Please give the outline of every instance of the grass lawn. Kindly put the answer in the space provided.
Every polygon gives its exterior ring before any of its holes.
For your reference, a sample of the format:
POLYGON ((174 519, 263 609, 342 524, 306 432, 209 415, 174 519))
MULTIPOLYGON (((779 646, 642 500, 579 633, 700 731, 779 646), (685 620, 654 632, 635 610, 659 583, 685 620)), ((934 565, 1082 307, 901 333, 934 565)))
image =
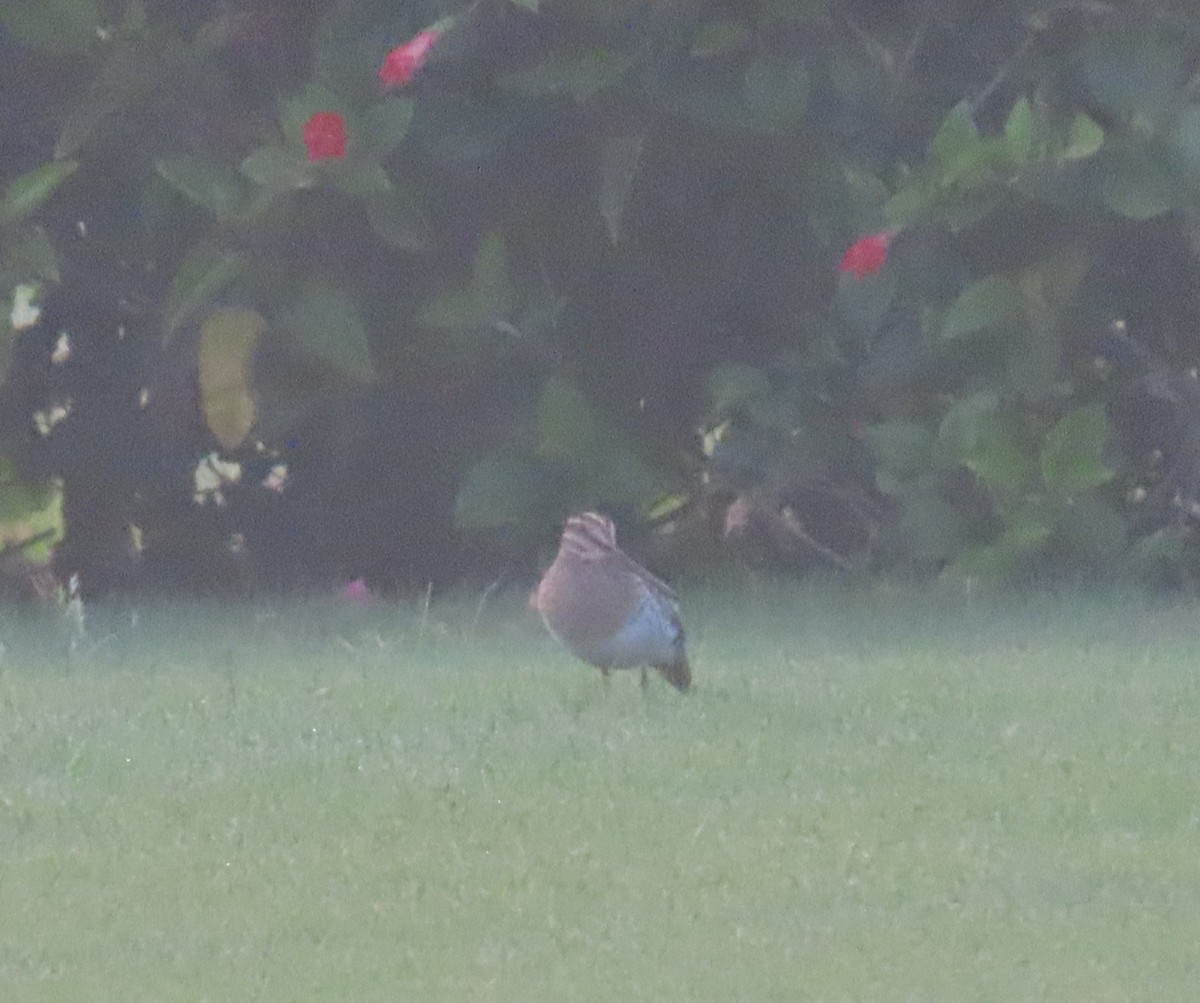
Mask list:
POLYGON ((725 594, 683 592, 697 689, 682 697, 655 676, 644 693, 631 672, 609 684, 556 648, 513 596, 493 602, 477 622, 475 600, 435 602, 428 614, 380 605, 92 612, 86 637, 70 651, 68 627, 56 614, 0 621, 0 1001, 17 1001, 768 1000, 1191 1000, 1200 992, 1200 609, 1127 597, 976 598, 799 587, 725 594))

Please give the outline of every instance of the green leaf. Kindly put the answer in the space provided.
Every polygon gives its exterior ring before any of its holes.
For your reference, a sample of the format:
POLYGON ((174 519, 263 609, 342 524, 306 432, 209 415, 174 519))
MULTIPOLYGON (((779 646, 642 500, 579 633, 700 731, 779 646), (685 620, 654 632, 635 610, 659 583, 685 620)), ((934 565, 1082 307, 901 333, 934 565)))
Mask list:
POLYGON ((921 477, 915 483, 901 487, 896 493, 901 505, 900 517, 894 531, 899 542, 916 561, 943 561, 952 557, 962 544, 967 528, 963 518, 948 500, 941 496, 934 479, 921 477))
POLYGON ((803 121, 809 104, 810 86, 808 72, 799 62, 785 63, 759 58, 751 62, 744 75, 743 90, 749 117, 748 125, 770 129, 798 127, 803 121))
POLYGON ((360 144, 363 150, 378 157, 385 156, 404 140, 408 133, 415 112, 415 103, 407 98, 396 97, 383 100, 371 106, 362 117, 360 144))
POLYGON ((240 170, 243 175, 256 184, 272 190, 283 191, 313 187, 317 183, 318 173, 302 153, 278 145, 264 145, 251 152, 241 163, 240 170))
POLYGON ((198 379, 201 408, 210 431, 225 449, 232 450, 240 446, 254 425, 256 414, 255 396, 252 384, 254 351, 266 325, 265 319, 254 310, 227 309, 211 313, 202 326, 198 351, 198 379))
POLYGON ((419 252, 428 247, 431 239, 431 226, 421 200, 409 186, 396 186, 390 191, 368 195, 364 200, 364 206, 369 224, 374 232, 390 245, 405 251, 419 252))
POLYGON ((1114 473, 1101 461, 1108 438, 1108 422, 1101 404, 1082 406, 1070 412, 1057 422, 1046 436, 1040 455, 1040 462, 1043 481, 1048 489, 1065 498, 1096 488, 1112 479, 1114 473))
MULTIPOLYGON (((851 212, 849 232, 861 234, 881 230, 881 213, 890 196, 889 189, 880 176, 872 171, 857 165, 841 165, 839 170, 832 170, 819 176, 811 190, 823 200, 836 201, 848 200, 847 209, 851 212)), ((830 216, 839 237, 845 232, 845 219, 839 210, 835 220, 830 216)))
POLYGON ((21 478, 15 465, 7 459, 0 457, 0 523, 6 524, 27 517, 29 513, 43 509, 54 492, 54 486, 27 481, 21 478))
POLYGON ((64 122, 54 149, 54 158, 59 161, 75 155, 98 130, 103 136, 103 128, 117 111, 129 105, 140 104, 152 99, 156 82, 154 75, 154 61, 147 58, 144 50, 133 44, 117 43, 109 48, 104 66, 99 72, 85 95, 74 103, 64 122))
POLYGON ((453 286, 443 291, 421 311, 420 317, 421 323, 439 330, 463 332, 494 325, 498 321, 507 319, 513 305, 514 295, 508 270, 506 249, 503 235, 493 231, 483 236, 477 249, 470 278, 466 286, 453 286))
POLYGON ((78 161, 69 160, 48 163, 15 178, 6 186, 3 197, 0 201, 0 223, 13 223, 24 218, 45 202, 56 189, 78 169, 78 161))
POLYGON ((455 502, 455 523, 462 530, 488 530, 527 525, 546 504, 548 473, 533 457, 506 453, 478 461, 466 473, 455 502))
POLYGON ((603 435, 594 412, 583 396, 576 388, 557 377, 551 377, 546 383, 538 404, 538 425, 540 441, 537 451, 538 456, 548 459, 577 460, 595 451, 603 441, 603 435))
POLYGON ((1033 158, 1035 119, 1029 100, 1023 97, 1014 104, 1005 122, 1004 133, 1006 151, 1013 162, 1018 165, 1028 164, 1033 158))
POLYGON ((874 274, 859 278, 849 273, 839 274, 833 305, 840 323, 847 333, 866 340, 878 331, 896 298, 899 286, 898 269, 886 266, 874 274))
POLYGON ((706 382, 710 403, 710 413, 715 416, 722 416, 751 400, 773 396, 774 389, 769 377, 763 370, 745 363, 722 363, 713 368, 706 382))
POLYGON ((937 450, 939 463, 946 464, 965 463, 975 454, 984 440, 997 435, 1000 399, 995 391, 987 390, 970 395, 955 402, 944 416, 939 426, 937 437, 937 450))
POLYGON ((980 135, 967 106, 960 104, 948 114, 932 143, 932 162, 924 171, 930 176, 927 182, 944 203, 943 210, 948 215, 947 224, 959 230, 974 223, 982 214, 971 204, 963 205, 962 193, 971 191, 993 177, 997 169, 1008 169, 1011 165, 1006 138, 980 135), (946 201, 947 192, 954 196, 946 201))
POLYGON ((883 208, 883 215, 891 229, 900 230, 915 220, 927 214, 936 203, 939 193, 936 187, 930 183, 924 172, 913 172, 905 180, 903 185, 888 199, 883 208))
POLYGON ((1067 145, 1063 153, 1063 160, 1081 160, 1091 156, 1101 149, 1105 136, 1103 128, 1085 113, 1078 113, 1073 120, 1068 133, 1067 145))
POLYGON ((46 484, 35 484, 24 481, 17 474, 13 464, 0 458, 0 547, 21 547, 27 559, 38 562, 50 559, 52 548, 62 540, 64 533, 62 484, 56 480, 46 484))
POLYGON ((903 476, 918 473, 929 469, 935 434, 925 425, 911 422, 897 421, 870 425, 863 432, 864 439, 879 465, 890 473, 903 476))
POLYGON ((596 499, 602 504, 618 506, 645 506, 661 492, 653 473, 634 450, 610 433, 593 453, 574 466, 584 495, 596 499))
POLYGON ((555 376, 547 381, 539 400, 537 417, 540 440, 537 450, 537 457, 559 464, 571 473, 577 492, 584 497, 609 504, 630 505, 648 503, 656 491, 655 478, 642 461, 600 418, 575 387, 555 376))
POLYGON ((1016 498, 1027 489, 1034 474, 1035 464, 1033 456, 1008 430, 999 428, 979 442, 973 452, 967 459, 965 465, 987 487, 1002 500, 1016 498))
POLYGON ((361 381, 371 380, 374 374, 367 335, 356 308, 348 296, 339 290, 314 289, 287 307, 279 316, 278 326, 292 335, 298 348, 311 359, 331 365, 337 372, 361 381))
POLYGON ((973 157, 981 140, 969 106, 966 102, 961 102, 952 109, 943 120, 931 144, 931 153, 943 168, 948 168, 963 159, 973 157))
POLYGON ((942 327, 941 337, 945 339, 957 338, 1014 318, 1020 315, 1023 308, 1023 299, 1018 285, 1006 276, 994 275, 978 281, 967 288, 949 308, 942 327))
POLYGON ((187 154, 155 161, 155 170, 160 176, 189 200, 212 213, 220 220, 227 220, 233 217, 244 202, 247 194, 242 180, 228 167, 222 163, 187 154))
POLYGON ((166 331, 169 337, 201 307, 207 304, 237 276, 242 267, 242 255, 212 243, 202 242, 194 246, 183 259, 173 279, 167 297, 165 311, 166 331))
POLYGON ((1022 511, 995 541, 964 548, 944 573, 949 577, 972 579, 997 580, 1011 574, 1028 558, 1040 551, 1052 536, 1052 529, 1036 506, 1022 511))

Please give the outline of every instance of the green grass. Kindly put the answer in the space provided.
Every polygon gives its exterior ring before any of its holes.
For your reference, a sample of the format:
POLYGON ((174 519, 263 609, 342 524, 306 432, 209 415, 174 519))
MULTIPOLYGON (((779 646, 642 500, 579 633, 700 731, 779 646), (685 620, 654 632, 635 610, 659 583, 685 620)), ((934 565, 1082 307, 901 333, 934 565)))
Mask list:
POLYGON ((55 617, 0 623, 0 999, 16 1001, 385 1000, 1179 1000, 1195 998, 1200 964, 1200 610, 1121 597, 980 599, 815 589, 684 594, 697 689, 682 698, 656 677, 643 694, 633 673, 616 674, 610 686, 558 650, 512 599, 494 603, 477 625, 474 600, 418 612, 315 604, 296 608, 92 613, 87 636, 70 651, 68 628, 55 617))

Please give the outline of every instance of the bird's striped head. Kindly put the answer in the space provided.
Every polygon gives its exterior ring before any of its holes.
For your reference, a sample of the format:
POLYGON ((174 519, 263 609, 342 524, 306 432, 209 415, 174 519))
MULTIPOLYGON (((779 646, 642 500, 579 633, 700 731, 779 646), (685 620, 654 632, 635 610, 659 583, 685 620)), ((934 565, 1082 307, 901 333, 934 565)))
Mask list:
POLYGON ((586 512, 569 518, 563 530, 560 545, 560 552, 567 555, 584 559, 594 559, 617 550, 615 528, 611 520, 595 512, 586 512))

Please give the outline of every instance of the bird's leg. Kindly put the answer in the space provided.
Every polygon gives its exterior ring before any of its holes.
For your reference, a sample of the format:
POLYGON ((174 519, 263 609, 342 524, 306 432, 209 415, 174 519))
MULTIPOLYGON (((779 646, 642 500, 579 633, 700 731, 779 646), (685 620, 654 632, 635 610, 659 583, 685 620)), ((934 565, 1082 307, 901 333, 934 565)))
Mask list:
POLYGON ((601 666, 600 669, 605 687, 607 689, 610 683, 611 668, 607 666, 601 666))
POLYGON ((642 689, 645 690, 648 686, 648 676, 646 667, 642 665, 641 669, 640 684, 642 689))

